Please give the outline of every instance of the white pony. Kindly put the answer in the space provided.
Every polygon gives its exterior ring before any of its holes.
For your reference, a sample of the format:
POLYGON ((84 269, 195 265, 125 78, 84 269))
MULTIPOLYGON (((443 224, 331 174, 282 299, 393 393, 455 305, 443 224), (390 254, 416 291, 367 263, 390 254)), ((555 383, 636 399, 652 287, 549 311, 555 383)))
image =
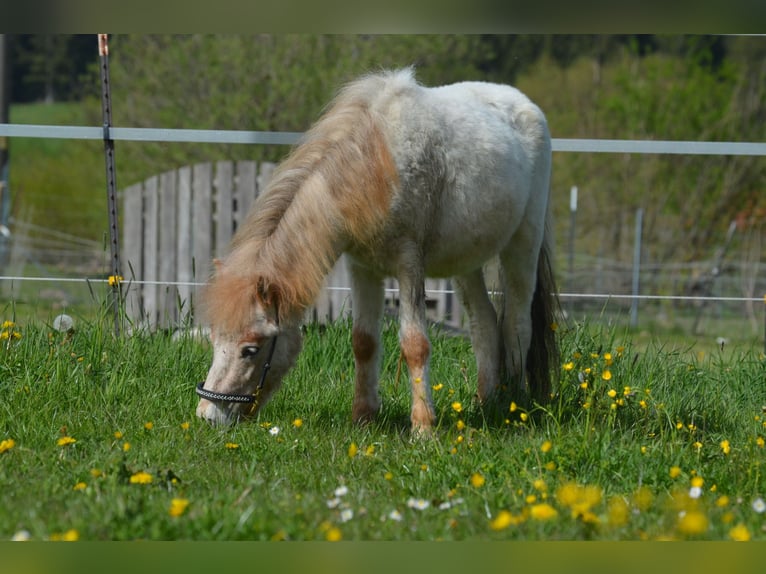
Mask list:
POLYGON ((300 322, 322 287, 322 282, 342 253, 348 253, 352 284, 353 350, 355 361, 355 391, 352 414, 354 422, 370 421, 381 409, 378 390, 385 277, 396 277, 400 287, 400 342, 412 389, 411 423, 414 431, 428 431, 435 421, 429 377, 430 342, 427 336, 424 281, 426 277, 454 277, 468 318, 478 370, 478 399, 485 404, 497 397, 501 382, 541 402, 550 397, 552 364, 557 352, 552 323, 557 300, 549 256, 548 207, 552 141, 542 111, 514 87, 471 81, 431 89, 417 84, 410 69, 367 75, 345 87, 277 170, 233 239, 229 255, 219 263, 202 299, 211 330, 215 357, 205 381, 196 387, 201 398, 196 415, 217 424, 226 424, 255 413, 277 389, 301 350, 300 322), (498 258, 504 298, 498 314, 488 295, 482 264, 498 258))

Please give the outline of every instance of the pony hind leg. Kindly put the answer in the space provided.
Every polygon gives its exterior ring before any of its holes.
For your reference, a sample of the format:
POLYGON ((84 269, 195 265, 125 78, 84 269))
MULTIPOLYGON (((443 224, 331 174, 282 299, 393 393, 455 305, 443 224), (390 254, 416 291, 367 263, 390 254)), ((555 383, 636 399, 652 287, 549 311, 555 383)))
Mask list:
POLYGON ((383 283, 381 279, 349 259, 348 268, 350 272, 352 289, 353 317, 352 344, 355 362, 355 388, 351 419, 356 423, 366 423, 372 421, 380 410, 381 403, 378 389, 378 385, 382 355, 381 333, 384 296, 383 283))
POLYGON ((495 401, 501 376, 502 358, 502 342, 498 325, 497 314, 488 293, 482 269, 478 269, 468 274, 455 277, 454 281, 462 303, 468 317, 471 341, 476 360, 478 373, 477 382, 477 392, 479 403, 483 406, 495 401))
POLYGON ((506 375, 511 388, 511 395, 516 401, 526 402, 530 396, 526 378, 527 358, 532 340, 532 324, 531 309, 537 281, 538 256, 541 246, 542 234, 531 229, 527 226, 522 226, 512 238, 509 244, 500 254, 500 269, 504 295, 500 321, 505 359, 506 375))

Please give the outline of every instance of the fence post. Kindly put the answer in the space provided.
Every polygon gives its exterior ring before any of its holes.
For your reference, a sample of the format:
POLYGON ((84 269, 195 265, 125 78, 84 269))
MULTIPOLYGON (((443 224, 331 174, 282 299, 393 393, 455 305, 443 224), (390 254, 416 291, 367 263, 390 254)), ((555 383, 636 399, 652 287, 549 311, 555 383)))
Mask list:
MULTIPOLYGON (((576 217, 578 198, 578 186, 572 186, 570 190, 570 218, 569 241, 568 270, 567 287, 570 292, 574 292, 574 253, 575 237, 576 217)), ((569 308, 571 314, 573 311, 574 299, 570 299, 569 308)))
POLYGON ((112 303, 114 315, 114 326, 115 336, 120 336, 120 308, 122 299, 121 290, 120 262, 116 192, 116 175, 114 159, 114 141, 111 137, 110 131, 111 125, 111 97, 110 93, 107 34, 98 34, 98 47, 101 64, 100 69, 101 75, 104 152, 105 152, 106 174, 110 238, 111 262, 111 271, 110 284, 112 288, 112 303))
POLYGON ((630 327, 635 328, 638 324, 638 302, 641 256, 642 244, 643 208, 638 208, 636 213, 635 234, 633 266, 632 287, 632 296, 630 314, 630 327))

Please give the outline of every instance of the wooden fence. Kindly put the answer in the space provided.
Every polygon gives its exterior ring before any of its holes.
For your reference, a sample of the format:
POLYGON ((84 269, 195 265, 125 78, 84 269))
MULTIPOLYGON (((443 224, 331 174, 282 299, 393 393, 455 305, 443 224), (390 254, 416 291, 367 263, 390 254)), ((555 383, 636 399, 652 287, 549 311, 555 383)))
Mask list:
MULTIPOLYGON (((192 283, 204 283, 210 275, 212 258, 226 255, 230 239, 260 191, 265 187, 275 167, 273 163, 246 161, 219 161, 188 166, 152 177, 122 190, 122 268, 125 279, 126 313, 132 322, 151 328, 173 329, 186 324, 197 324, 194 306, 197 288, 192 283)), ((351 312, 350 283, 344 259, 342 257, 327 278, 325 286, 306 320, 331 321, 351 312)), ((459 327, 462 323, 462 312, 449 280, 429 280, 426 285, 428 314, 432 320, 459 327)), ((398 304, 396 280, 387 279, 386 305, 394 309, 398 304)))

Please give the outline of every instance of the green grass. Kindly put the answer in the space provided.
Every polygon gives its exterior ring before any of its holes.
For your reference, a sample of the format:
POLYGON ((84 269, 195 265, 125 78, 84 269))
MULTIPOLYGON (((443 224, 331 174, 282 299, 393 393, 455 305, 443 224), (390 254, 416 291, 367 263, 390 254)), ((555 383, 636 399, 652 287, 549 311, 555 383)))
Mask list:
POLYGON ((432 439, 413 440, 408 432, 409 391, 404 372, 397 377, 396 328, 389 325, 385 331, 386 357, 382 387, 384 414, 374 425, 358 428, 350 423, 353 373, 349 325, 307 326, 304 352, 281 390, 255 422, 218 430, 195 418, 194 383, 204 378, 211 356, 207 344, 193 338, 150 333, 114 340, 108 321, 79 322, 77 331, 69 337, 35 324, 6 326, 0 363, 0 441, 14 440, 0 456, 0 540, 26 530, 36 541, 70 536, 85 540, 175 539, 200 540, 320 540, 337 537, 347 540, 625 540, 666 538, 727 539, 735 526, 754 539, 764 539, 763 518, 751 505, 766 496, 763 447, 766 362, 757 352, 706 358, 658 348, 635 351, 629 337, 615 330, 582 325, 560 331, 563 361, 560 390, 547 408, 506 410, 499 420, 488 421, 473 401, 475 369, 469 344, 464 339, 433 332, 432 380, 439 421, 432 439), (169 514, 174 498, 189 501, 179 517, 169 514), (703 480, 699 498, 688 496, 695 478, 703 480), (131 483, 131 478, 149 475, 150 484, 131 483), (61 437, 71 437, 77 442, 59 447, 61 437))

